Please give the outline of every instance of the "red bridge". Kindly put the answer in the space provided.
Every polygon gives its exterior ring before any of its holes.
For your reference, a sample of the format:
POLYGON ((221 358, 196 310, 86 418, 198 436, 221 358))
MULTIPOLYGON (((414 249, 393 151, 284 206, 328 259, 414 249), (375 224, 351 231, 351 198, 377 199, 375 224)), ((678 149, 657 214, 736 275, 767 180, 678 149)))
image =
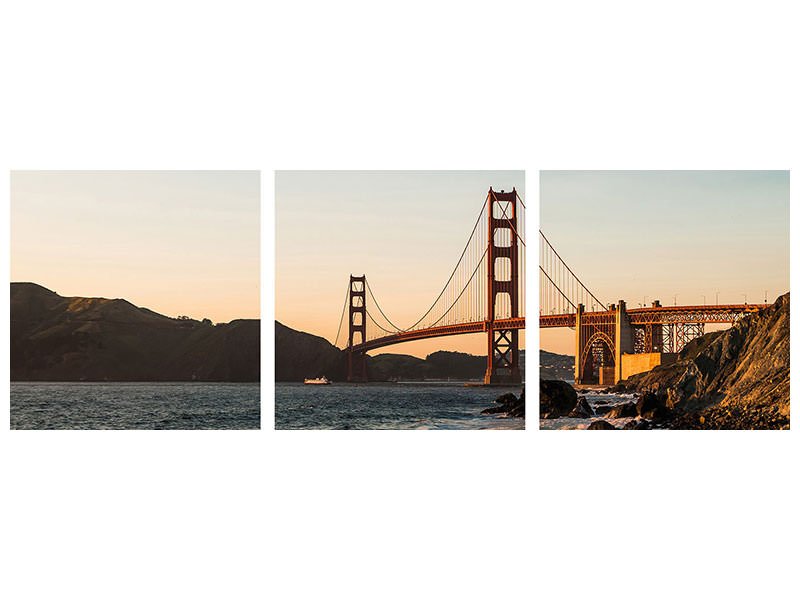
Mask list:
POLYGON ((662 306, 657 300, 649 307, 628 310, 624 301, 606 306, 590 292, 562 259, 540 230, 540 328, 567 327, 575 329, 575 382, 581 384, 599 383, 604 385, 617 382, 629 376, 675 360, 677 354, 691 340, 704 334, 705 323, 733 323, 747 314, 766 308, 768 304, 703 305, 699 306, 662 306))
POLYGON ((519 210, 525 207, 516 190, 496 192, 490 188, 471 234, 448 280, 432 304, 415 323, 405 328, 397 327, 386 315, 375 298, 366 276, 351 275, 335 344, 338 345, 344 317, 348 314, 348 336, 345 347, 348 353, 348 381, 368 381, 365 352, 390 345, 420 339, 484 332, 487 336, 487 367, 484 383, 520 383, 519 331, 525 328, 524 276, 525 266, 524 216, 519 210))

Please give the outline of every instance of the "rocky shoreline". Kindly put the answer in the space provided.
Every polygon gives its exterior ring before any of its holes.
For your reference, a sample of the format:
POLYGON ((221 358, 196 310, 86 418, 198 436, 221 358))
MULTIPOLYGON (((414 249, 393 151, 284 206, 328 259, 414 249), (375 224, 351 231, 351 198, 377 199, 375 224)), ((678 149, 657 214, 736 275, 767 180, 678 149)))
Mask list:
POLYGON ((597 392, 632 400, 606 408, 597 400, 593 408, 582 395, 590 390, 577 389, 565 381, 540 380, 540 419, 551 419, 567 417, 588 418, 602 416, 604 420, 592 422, 590 429, 616 428, 605 419, 632 418, 623 429, 789 429, 789 297, 788 293, 778 298, 772 306, 741 319, 729 329, 708 334, 692 341, 683 350, 675 363, 633 376, 611 388, 597 392))
MULTIPOLYGON (((658 426, 660 418, 667 416, 660 404, 653 395, 634 396, 635 401, 622 402, 612 405, 604 399, 595 399, 591 404, 586 397, 588 390, 575 388, 567 382, 552 380, 540 380, 540 419, 570 418, 575 419, 594 419, 586 429, 619 429, 607 420, 622 419, 631 419, 620 428, 625 429, 650 429, 658 426)), ((611 394, 610 390, 597 390, 597 394, 611 394)))
POLYGON ((512 393, 506 393, 497 397, 494 402, 500 406, 493 406, 484 410, 479 414, 484 415, 501 414, 509 417, 520 418, 525 418, 525 390, 523 386, 519 399, 512 393))

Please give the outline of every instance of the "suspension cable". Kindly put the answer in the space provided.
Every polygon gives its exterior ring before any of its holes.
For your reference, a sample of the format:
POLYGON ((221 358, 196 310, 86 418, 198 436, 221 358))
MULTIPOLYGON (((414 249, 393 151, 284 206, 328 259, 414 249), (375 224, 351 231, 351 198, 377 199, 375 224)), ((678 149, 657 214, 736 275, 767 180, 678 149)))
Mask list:
POLYGON ((484 252, 481 258, 469 279, 466 283, 459 294, 455 299, 449 308, 434 322, 428 326, 429 328, 434 326, 442 320, 452 309, 458 301, 468 287, 484 260, 488 251, 488 246, 484 251, 484 252))
POLYGON ((366 308, 365 307, 365 312, 366 314, 376 327, 389 334, 394 334, 399 332, 396 331, 391 331, 384 328, 375 321, 375 320, 366 308))
POLYGON ((553 286, 576 311, 578 309, 572 302, 561 290, 553 281, 545 271, 540 264, 540 270, 553 286))
POLYGON ((484 204, 463 251, 454 268, 453 271, 445 284, 442 290, 428 310, 422 315, 418 321, 403 331, 407 331, 412 329, 418 325, 431 311, 447 289, 447 287, 453 278, 465 254, 481 220, 481 218, 488 202, 489 195, 487 194, 484 204))
POLYGON ((367 283, 367 289, 369 292, 370 296, 381 314, 387 322, 399 332, 403 331, 390 320, 385 314, 382 310, 374 295, 368 282, 366 279, 367 283))
POLYGON ((567 264, 561 257, 540 229, 540 234, 545 241, 549 247, 564 266, 569 272, 578 282, 585 291, 601 306, 607 311, 607 307, 594 296, 594 295, 582 282, 574 273, 567 264))
POLYGON ((338 340, 340 333, 343 321, 344 316, 347 306, 347 304, 350 292, 350 283, 348 282, 347 288, 345 296, 345 300, 343 306, 342 313, 340 318, 339 327, 338 327, 334 345, 336 347, 338 347, 338 340))

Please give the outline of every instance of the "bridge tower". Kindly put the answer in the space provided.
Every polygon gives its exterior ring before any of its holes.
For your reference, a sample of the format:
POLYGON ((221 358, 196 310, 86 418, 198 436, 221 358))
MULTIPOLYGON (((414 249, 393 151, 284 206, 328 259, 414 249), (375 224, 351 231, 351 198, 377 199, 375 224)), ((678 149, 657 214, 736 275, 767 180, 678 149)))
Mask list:
POLYGON ((348 299, 349 329, 348 358, 348 382, 367 382, 366 352, 354 352, 352 348, 354 344, 359 344, 366 341, 366 279, 365 275, 358 277, 351 275, 350 279, 348 299), (354 341, 354 335, 359 334, 361 339, 354 341))
POLYGON ((519 332, 515 329, 504 329, 495 326, 498 299, 506 306, 510 306, 510 314, 505 317, 519 317, 519 285, 517 205, 517 195, 515 189, 507 193, 503 191, 496 192, 489 188, 487 273, 488 283, 487 314, 486 329, 488 336, 488 358, 484 383, 521 383, 521 376, 519 366, 519 332))

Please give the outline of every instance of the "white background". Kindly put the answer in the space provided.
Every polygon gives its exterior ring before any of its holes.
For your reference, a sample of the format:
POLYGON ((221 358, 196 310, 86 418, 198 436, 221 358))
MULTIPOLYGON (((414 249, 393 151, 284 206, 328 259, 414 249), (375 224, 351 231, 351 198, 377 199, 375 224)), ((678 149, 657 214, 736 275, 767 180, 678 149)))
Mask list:
MULTIPOLYGON (((272 424, 274 224, 272 169, 358 168, 527 169, 529 218, 536 218, 537 169, 614 168, 792 169, 797 159, 797 21, 789 2, 556 3, 468 2, 160 2, 8 2, 2 11, 2 173, 8 190, 8 169, 260 169, 262 173, 263 431, 250 432, 0 432, 2 471, 2 584, 7 598, 583 598, 785 598, 797 595, 797 434, 793 432, 682 432, 610 434, 559 432, 273 432, 272 424)), ((3 350, 2 377, 8 382, 7 344, 3 350)), ((527 348, 537 348, 536 328, 531 328, 527 348)), ((4 288, 2 310, 8 315, 8 287, 4 288)))

